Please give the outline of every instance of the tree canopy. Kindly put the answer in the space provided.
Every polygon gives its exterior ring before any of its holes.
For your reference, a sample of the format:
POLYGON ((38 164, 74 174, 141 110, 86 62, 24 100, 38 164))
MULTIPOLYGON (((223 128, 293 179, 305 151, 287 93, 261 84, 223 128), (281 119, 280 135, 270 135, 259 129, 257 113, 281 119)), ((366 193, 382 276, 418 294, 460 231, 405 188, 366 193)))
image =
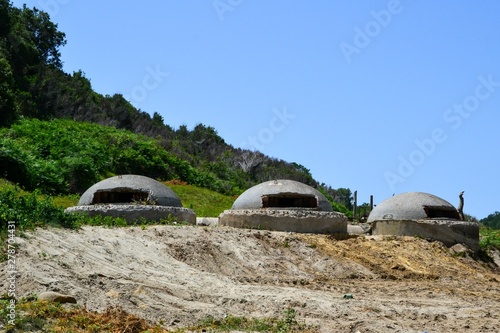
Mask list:
POLYGON ((495 212, 480 220, 480 223, 488 227, 496 229, 500 229, 500 212, 496 211, 495 212))

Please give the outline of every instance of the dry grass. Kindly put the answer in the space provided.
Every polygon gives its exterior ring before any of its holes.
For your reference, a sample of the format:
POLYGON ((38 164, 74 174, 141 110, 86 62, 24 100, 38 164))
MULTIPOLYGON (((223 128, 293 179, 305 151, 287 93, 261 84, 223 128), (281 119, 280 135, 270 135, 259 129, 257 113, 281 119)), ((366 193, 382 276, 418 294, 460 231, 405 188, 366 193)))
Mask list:
MULTIPOLYGON (((17 316, 14 326, 6 325, 7 333, 28 332, 83 333, 97 333, 101 332, 112 333, 159 333, 218 332, 245 331, 279 333, 313 333, 318 331, 314 328, 309 327, 295 319, 295 309, 289 309, 283 312, 283 317, 277 318, 267 318, 261 319, 230 316, 220 319, 210 317, 193 326, 171 330, 162 327, 161 323, 154 325, 143 319, 127 312, 119 307, 110 307, 101 313, 87 310, 85 306, 79 306, 73 305, 69 306, 43 301, 34 300, 30 301, 22 300, 16 308, 17 316)), ((4 299, 0 303, 0 312, 5 309, 9 301, 4 299)))
POLYGON ((168 332, 158 326, 153 326, 145 320, 129 313, 120 308, 114 307, 100 313, 87 310, 84 306, 65 306, 58 303, 51 303, 43 301, 29 301, 25 302, 21 301, 18 305, 17 310, 17 316, 15 326, 7 326, 7 332, 36 332, 40 330, 51 332, 94 333, 100 332, 119 333, 143 333, 141 332, 155 333, 168 332))

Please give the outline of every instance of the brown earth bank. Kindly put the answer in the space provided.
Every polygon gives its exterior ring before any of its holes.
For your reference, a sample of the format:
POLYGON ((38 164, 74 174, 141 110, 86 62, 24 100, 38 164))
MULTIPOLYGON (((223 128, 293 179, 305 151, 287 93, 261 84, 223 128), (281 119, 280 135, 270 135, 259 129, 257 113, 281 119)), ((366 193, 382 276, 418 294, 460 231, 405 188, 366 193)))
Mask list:
MULTIPOLYGON (((338 241, 331 236, 212 227, 179 226, 150 226, 121 228, 84 227, 77 231, 61 229, 40 229, 16 238, 19 245, 17 256, 17 296, 53 291, 71 295, 90 310, 101 311, 117 305, 128 312, 156 323, 163 322, 166 328, 184 327, 211 316, 218 318, 228 315, 252 318, 280 317, 284 310, 292 308, 297 311, 297 319, 322 332, 500 332, 500 271, 494 261, 467 252, 453 253, 441 243, 410 237, 370 237, 366 235, 338 241)), ((6 291, 9 283, 3 278, 1 287, 6 291)), ((1 274, 6 277, 6 265, 2 265, 1 274)))

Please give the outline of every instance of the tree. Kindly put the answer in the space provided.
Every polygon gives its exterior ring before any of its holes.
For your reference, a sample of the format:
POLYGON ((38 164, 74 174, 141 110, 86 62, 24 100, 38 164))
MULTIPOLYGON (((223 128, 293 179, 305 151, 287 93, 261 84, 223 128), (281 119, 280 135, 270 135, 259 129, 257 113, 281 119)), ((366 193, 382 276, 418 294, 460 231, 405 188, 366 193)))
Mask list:
POLYGON ((3 49, 0 44, 0 126, 4 126, 9 125, 15 120, 15 96, 13 90, 14 82, 11 68, 9 63, 4 55, 3 49))
POLYGON ((340 203, 350 210, 352 210, 353 206, 353 196, 351 190, 348 188, 338 188, 333 198, 334 200, 335 201, 340 203))
POLYGON ((44 112, 52 107, 50 97, 57 95, 58 91, 48 91, 52 94, 46 94, 47 81, 54 72, 47 71, 49 68, 62 69, 59 49, 66 43, 65 34, 59 31, 56 24, 52 23, 48 14, 35 8, 30 10, 25 4, 22 8, 13 7, 9 0, 0 0, 0 106, 2 114, 0 118, 0 126, 8 125, 19 115, 38 117, 45 116, 44 112))
POLYGON ((164 120, 163 116, 158 113, 159 112, 154 112, 152 119, 155 124, 162 126, 164 126, 164 120))
POLYGON ((362 219, 363 219, 367 218, 371 211, 371 207, 369 203, 364 203, 362 204, 357 206, 356 212, 357 210, 357 215, 362 219))
POLYGON ((480 220, 480 223, 488 227, 496 229, 500 229, 500 212, 496 211, 495 212, 480 220))
POLYGON ((39 10, 35 8, 31 9, 27 8, 25 4, 18 18, 29 33, 24 38, 29 38, 29 42, 33 44, 38 54, 37 61, 48 65, 52 65, 59 69, 62 68, 62 63, 60 59, 60 53, 59 49, 66 44, 65 35, 63 32, 58 31, 57 25, 50 21, 50 17, 48 13, 39 10))
POLYGON ((10 29, 10 17, 9 13, 11 8, 10 1, 6 0, 0 0, 0 38, 3 38, 7 36, 10 29))
POLYGON ((465 221, 474 222, 478 223, 480 221, 477 218, 469 214, 464 213, 466 214, 464 214, 464 219, 465 221))

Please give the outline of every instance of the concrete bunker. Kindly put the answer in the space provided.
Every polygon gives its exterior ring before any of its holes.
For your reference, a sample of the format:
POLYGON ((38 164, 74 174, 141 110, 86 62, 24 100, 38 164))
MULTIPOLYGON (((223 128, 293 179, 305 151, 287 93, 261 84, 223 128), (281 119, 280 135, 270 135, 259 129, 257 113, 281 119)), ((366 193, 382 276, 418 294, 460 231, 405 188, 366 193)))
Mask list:
POLYGON ((473 222, 463 221, 461 218, 461 210, 463 201, 459 210, 445 200, 431 194, 420 192, 409 192, 394 196, 382 202, 373 209, 368 218, 368 223, 372 223, 372 235, 389 235, 418 236, 428 239, 440 241, 449 246, 459 243, 465 244, 475 251, 479 250, 479 225, 473 222))
POLYGON ((228 226, 242 228, 248 228, 307 233, 347 234, 347 219, 344 214, 333 211, 330 203, 323 194, 308 185, 292 180, 272 180, 254 186, 243 193, 235 200, 231 209, 223 212, 219 217, 219 224, 228 226))
POLYGON ((184 221, 192 224, 196 224, 196 217, 193 211, 182 207, 181 199, 167 186, 151 178, 139 175, 122 175, 109 178, 95 184, 85 191, 82 195, 77 206, 67 208, 65 212, 70 213, 82 213, 92 216, 99 215, 125 218, 129 222, 144 219, 151 221, 157 221, 161 219, 175 218, 178 221, 184 221))

